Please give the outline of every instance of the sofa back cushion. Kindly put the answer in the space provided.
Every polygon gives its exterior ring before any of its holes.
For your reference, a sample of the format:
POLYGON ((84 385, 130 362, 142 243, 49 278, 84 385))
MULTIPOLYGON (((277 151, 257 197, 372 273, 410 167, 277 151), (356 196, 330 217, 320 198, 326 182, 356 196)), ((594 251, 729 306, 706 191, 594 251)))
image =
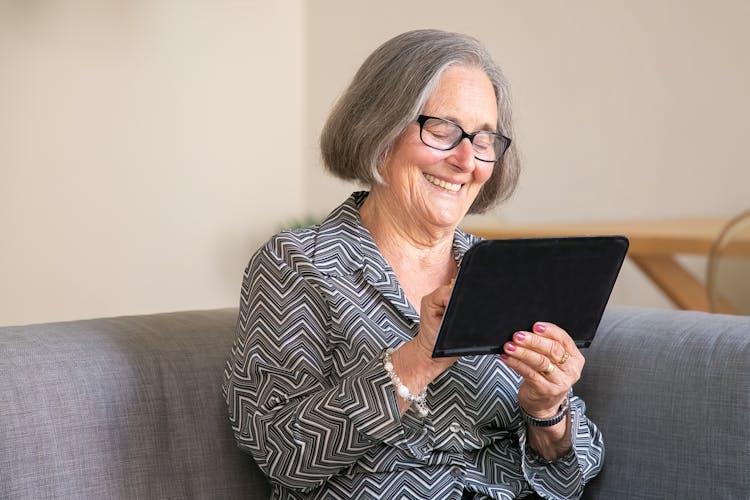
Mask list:
POLYGON ((89 320, 30 326, 0 328, 0 475, 0 498, 26 499, 57 498, 99 499, 104 498, 268 498, 268 485, 251 459, 236 447, 221 394, 222 367, 232 342, 236 309, 89 320))
POLYGON ((750 317, 718 315, 696 312, 616 307, 607 310, 591 347, 583 352, 587 359, 582 378, 574 389, 587 403, 588 415, 602 430, 605 442, 605 463, 603 471, 586 489, 586 498, 619 499, 667 499, 748 498, 750 491, 750 317))

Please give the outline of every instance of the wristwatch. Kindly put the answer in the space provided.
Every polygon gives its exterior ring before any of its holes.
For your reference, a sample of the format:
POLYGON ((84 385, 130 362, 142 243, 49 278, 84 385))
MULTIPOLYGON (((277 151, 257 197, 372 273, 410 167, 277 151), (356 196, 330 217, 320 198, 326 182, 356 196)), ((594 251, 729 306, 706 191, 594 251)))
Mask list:
POLYGON ((528 415, 521 407, 521 411, 523 418, 527 425, 539 427, 549 427, 557 424, 565 418, 569 410, 568 398, 567 396, 560 406, 556 415, 548 419, 538 419, 528 415))

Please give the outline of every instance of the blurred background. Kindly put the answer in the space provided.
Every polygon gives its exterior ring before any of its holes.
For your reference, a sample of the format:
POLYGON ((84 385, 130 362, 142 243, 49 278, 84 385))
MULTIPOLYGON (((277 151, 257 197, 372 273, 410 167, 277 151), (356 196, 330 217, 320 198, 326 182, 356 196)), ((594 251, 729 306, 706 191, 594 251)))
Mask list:
MULTIPOLYGON (((243 269, 254 250, 279 229, 301 219, 324 216, 358 186, 331 179, 321 168, 317 139, 327 113, 365 57, 384 40, 409 29, 431 27, 468 33, 484 41, 511 81, 518 143, 524 161, 521 184, 513 199, 471 223, 487 225, 699 216, 730 216, 750 206, 750 56, 750 3, 744 0, 514 1, 488 0, 456 1, 246 0, 0 0, 0 325, 179 310, 237 306, 243 269)), ((625 262, 611 303, 655 307, 674 307, 632 264, 625 262)), ((700 257, 683 257, 699 276, 705 264, 700 257)))

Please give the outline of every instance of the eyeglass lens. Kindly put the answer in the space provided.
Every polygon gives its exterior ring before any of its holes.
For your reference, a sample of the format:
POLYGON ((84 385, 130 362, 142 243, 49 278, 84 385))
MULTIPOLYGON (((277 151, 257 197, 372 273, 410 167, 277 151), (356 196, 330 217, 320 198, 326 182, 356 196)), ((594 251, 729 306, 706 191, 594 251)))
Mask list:
POLYGON ((459 125, 443 119, 421 116, 420 121, 421 127, 420 136, 423 143, 438 150, 450 150, 457 146, 466 135, 471 141, 476 158, 483 161, 495 161, 500 158, 507 148, 509 142, 503 137, 498 134, 490 132, 477 132, 473 134, 466 134, 459 125))

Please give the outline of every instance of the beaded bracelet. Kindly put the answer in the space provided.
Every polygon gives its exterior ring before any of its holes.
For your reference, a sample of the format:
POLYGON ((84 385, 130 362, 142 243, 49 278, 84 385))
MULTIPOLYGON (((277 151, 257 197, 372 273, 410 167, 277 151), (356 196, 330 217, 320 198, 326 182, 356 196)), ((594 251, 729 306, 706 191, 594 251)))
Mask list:
POLYGON ((383 366, 390 378, 395 388, 397 395, 412 404, 416 409, 420 417, 426 417, 429 412, 426 402, 426 387, 417 395, 411 394, 408 387, 403 384, 401 380, 395 372, 391 356, 394 351, 391 347, 384 351, 382 358, 383 362, 383 366))

